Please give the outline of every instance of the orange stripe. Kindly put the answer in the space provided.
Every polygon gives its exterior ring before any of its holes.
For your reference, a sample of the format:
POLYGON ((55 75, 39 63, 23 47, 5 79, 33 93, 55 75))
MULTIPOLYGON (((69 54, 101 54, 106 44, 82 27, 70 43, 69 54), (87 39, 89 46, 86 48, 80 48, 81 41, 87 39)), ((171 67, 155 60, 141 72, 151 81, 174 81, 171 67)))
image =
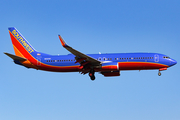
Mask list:
MULTIPOLYGON (((34 65, 27 59, 26 61, 20 62, 25 66, 31 68, 39 69, 34 65)), ((13 45, 14 48, 17 54, 15 55, 25 58, 17 48, 13 45)))

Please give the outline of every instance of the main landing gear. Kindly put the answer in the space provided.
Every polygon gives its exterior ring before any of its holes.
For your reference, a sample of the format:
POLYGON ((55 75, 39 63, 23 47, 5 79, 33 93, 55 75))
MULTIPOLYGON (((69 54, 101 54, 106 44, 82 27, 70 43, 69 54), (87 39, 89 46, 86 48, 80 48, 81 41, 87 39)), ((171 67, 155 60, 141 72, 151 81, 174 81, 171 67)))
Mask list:
POLYGON ((89 73, 89 75, 92 81, 95 80, 95 76, 94 73, 95 73, 94 69, 91 69, 89 73))

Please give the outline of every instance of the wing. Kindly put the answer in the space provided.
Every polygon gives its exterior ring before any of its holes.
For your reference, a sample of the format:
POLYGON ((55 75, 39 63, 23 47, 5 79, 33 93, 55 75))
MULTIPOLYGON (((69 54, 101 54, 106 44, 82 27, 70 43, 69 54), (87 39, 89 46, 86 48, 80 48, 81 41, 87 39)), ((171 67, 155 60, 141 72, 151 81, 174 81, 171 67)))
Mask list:
POLYGON ((91 66, 97 66, 101 65, 101 62, 97 60, 96 59, 91 57, 76 50, 66 44, 66 43, 60 35, 59 34, 59 38, 63 47, 76 56, 75 58, 76 60, 76 64, 78 62, 82 65, 80 66, 84 66, 88 64, 91 64, 91 66))

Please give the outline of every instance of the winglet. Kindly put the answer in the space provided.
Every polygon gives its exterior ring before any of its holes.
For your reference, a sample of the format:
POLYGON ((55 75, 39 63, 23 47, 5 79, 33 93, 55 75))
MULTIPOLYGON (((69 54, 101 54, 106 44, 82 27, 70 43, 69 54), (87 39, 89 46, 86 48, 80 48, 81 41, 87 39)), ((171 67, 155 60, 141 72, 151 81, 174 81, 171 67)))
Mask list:
POLYGON ((68 46, 61 36, 59 35, 58 35, 61 43, 63 47, 68 47, 68 46))

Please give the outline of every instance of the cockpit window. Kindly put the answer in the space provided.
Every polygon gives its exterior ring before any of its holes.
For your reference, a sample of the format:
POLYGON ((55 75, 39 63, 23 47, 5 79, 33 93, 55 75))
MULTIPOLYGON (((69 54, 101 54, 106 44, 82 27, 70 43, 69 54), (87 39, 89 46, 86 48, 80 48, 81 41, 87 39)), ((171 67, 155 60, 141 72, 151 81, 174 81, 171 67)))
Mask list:
POLYGON ((165 56, 163 56, 163 58, 168 59, 171 57, 165 56))

